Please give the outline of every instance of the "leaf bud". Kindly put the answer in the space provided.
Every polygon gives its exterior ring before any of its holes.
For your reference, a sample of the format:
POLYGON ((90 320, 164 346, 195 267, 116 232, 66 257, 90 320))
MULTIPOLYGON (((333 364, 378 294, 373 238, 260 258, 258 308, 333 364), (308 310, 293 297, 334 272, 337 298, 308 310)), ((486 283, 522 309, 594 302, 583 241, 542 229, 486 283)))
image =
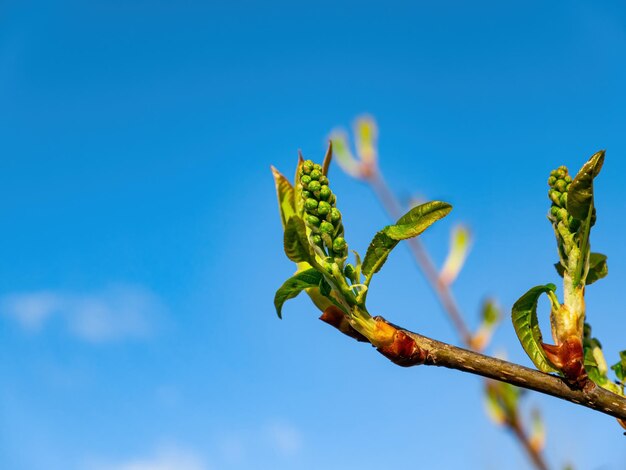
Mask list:
POLYGON ((341 215, 340 211, 336 208, 332 208, 330 212, 330 218, 331 222, 335 223, 340 221, 341 219, 341 215))
POLYGON ((318 201, 312 198, 309 198, 305 200, 304 206, 307 211, 314 211, 318 206, 318 201))
POLYGON ((312 180, 319 180, 322 175, 321 171, 315 170, 316 169, 312 170, 309 176, 310 176, 312 180))
POLYGON ((320 201, 318 207, 317 206, 319 216, 324 217, 328 214, 330 213, 331 209, 332 209, 330 204, 329 203, 325 201, 320 201))
POLYGON ((319 182, 314 180, 313 180, 309 182, 306 189, 312 192, 315 192, 320 190, 321 186, 319 182))
POLYGON ((328 235, 333 234, 334 230, 334 227, 332 223, 326 221, 322 221, 320 225, 320 231, 323 233, 330 234, 328 235))

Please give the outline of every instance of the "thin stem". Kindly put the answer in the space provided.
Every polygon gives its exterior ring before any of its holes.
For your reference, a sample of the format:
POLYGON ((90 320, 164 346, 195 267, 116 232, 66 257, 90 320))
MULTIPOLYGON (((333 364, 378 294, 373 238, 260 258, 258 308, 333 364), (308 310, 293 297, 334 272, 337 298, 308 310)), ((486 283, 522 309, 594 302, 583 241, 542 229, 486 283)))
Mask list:
POLYGON ((529 438, 525 432, 518 418, 514 422, 507 423, 509 428, 513 433, 524 448, 531 459, 535 467, 541 470, 548 470, 548 467, 542 456, 532 445, 529 438))
MULTIPOLYGON (((437 268, 432 261, 425 247, 418 238, 410 238, 408 242, 412 253, 420 269, 435 292, 437 297, 463 342, 467 345, 471 345, 472 335, 462 316, 451 291, 446 284, 440 280, 437 268)), ((403 215, 402 208, 386 183, 381 172, 376 169, 367 180, 385 209, 392 219, 396 220, 403 215)))
MULTIPOLYGON (((471 348, 473 336, 462 315, 451 290, 448 285, 442 282, 437 269, 424 245, 419 238, 408 239, 409 246, 418 267, 423 273, 459 336, 465 345, 471 348)), ((403 215, 402 207, 386 182, 379 168, 375 166, 366 180, 374 191, 382 205, 391 218, 396 220, 403 215)), ((526 435, 518 419, 515 429, 512 423, 506 423, 523 447, 536 468, 540 470, 548 470, 547 466, 540 451, 531 446, 524 436, 526 435)))

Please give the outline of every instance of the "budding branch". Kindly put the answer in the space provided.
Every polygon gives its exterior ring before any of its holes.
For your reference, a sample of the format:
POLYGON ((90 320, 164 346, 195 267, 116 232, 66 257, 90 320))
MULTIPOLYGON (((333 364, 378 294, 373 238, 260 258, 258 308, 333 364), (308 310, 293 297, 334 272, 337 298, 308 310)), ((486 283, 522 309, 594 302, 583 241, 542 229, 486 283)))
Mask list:
MULTIPOLYGON (((379 352, 395 363, 404 367, 423 365, 430 365, 444 367, 478 375, 549 395, 587 407, 619 419, 622 423, 626 422, 626 399, 598 386, 588 379, 582 387, 563 378, 552 375, 435 340, 393 325, 381 317, 375 317, 376 322, 382 328, 395 330, 391 336, 393 339, 385 344, 379 345, 373 344, 379 352)), ((360 341, 373 343, 355 331, 351 331, 344 313, 336 307, 329 307, 319 318, 344 333, 360 341)))

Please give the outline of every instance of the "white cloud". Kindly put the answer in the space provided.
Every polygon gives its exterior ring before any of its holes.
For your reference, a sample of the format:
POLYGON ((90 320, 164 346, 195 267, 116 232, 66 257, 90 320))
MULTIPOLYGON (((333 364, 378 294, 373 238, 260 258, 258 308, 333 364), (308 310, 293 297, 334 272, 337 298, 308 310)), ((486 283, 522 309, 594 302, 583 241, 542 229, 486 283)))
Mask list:
POLYGON ((266 434, 271 444, 280 456, 287 457, 293 456, 300 452, 303 444, 302 436, 299 430, 289 423, 283 422, 274 422, 267 427, 266 434))
POLYGON ((199 455, 187 449, 183 449, 176 447, 164 447, 159 449, 152 455, 137 458, 133 458, 126 461, 115 463, 88 465, 86 470, 209 470, 208 466, 199 455))
POLYGON ((0 299, 0 312, 14 318, 26 331, 35 332, 41 330, 53 317, 61 320, 72 334, 85 341, 98 343, 129 338, 141 338, 150 335, 154 328, 154 322, 165 310, 157 296, 145 288, 134 286, 114 286, 97 292, 81 294, 58 291, 41 291, 9 294, 0 299))

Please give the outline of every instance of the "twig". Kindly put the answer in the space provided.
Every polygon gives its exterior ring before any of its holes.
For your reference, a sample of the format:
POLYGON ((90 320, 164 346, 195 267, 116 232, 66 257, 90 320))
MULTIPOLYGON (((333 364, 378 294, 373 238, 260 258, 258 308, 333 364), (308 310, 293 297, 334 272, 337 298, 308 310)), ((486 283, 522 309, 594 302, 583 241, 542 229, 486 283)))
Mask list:
MULTIPOLYGON (((425 276, 460 338, 467 347, 472 347, 472 334, 462 316, 449 286, 442 282, 437 269, 430 257, 429 253, 419 238, 407 239, 410 249, 419 268, 425 276)), ((402 216, 403 212, 402 208, 395 196, 389 188, 378 166, 368 168, 365 179, 373 190, 384 208, 391 218, 395 220, 402 216)), ((504 423, 509 427, 528 455, 534 466, 539 470, 548 470, 548 466, 539 450, 530 445, 526 434, 519 419, 514 423, 508 422, 504 423)))
MULTIPOLYGON (((589 408, 622 420, 626 420, 626 398, 612 393, 588 380, 581 389, 576 383, 570 383, 564 378, 548 374, 513 363, 438 341, 391 324, 381 317, 374 317, 378 328, 385 331, 385 340, 378 344, 371 343, 379 352, 398 365, 405 367, 424 365, 444 367, 481 376, 545 394, 589 408)), ((336 327, 344 314, 339 308, 332 306, 327 309, 320 319, 336 327)))

